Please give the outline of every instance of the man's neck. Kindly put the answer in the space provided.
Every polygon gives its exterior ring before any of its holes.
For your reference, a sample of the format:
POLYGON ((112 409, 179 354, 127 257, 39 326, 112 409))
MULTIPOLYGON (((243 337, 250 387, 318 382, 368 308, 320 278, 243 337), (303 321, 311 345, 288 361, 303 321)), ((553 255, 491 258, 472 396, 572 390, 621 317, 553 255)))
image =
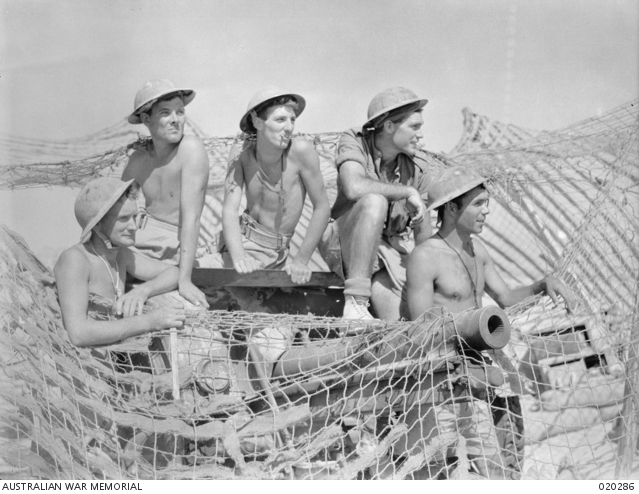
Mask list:
POLYGON ((374 146, 381 155, 381 165, 384 166, 394 161, 400 153, 397 149, 393 144, 383 137, 383 134, 377 134, 373 140, 374 146))
POLYGON ((451 246, 460 251, 465 250, 466 246, 470 244, 471 238, 471 234, 467 232, 459 231, 455 226, 443 225, 438 232, 438 235, 444 239, 451 246))
POLYGON ((109 249, 101 239, 94 234, 91 238, 87 244, 90 248, 88 249, 95 254, 101 257, 111 264, 114 264, 120 250, 120 246, 114 246, 114 248, 109 249))
POLYGON ((255 157, 259 164, 264 167, 271 167, 277 164, 279 169, 279 164, 284 151, 271 145, 267 142, 258 138, 255 145, 255 157))
POLYGON ((181 141, 174 143, 169 142, 156 138, 152 138, 153 145, 153 149, 152 151, 156 158, 162 160, 169 156, 175 149, 181 141))

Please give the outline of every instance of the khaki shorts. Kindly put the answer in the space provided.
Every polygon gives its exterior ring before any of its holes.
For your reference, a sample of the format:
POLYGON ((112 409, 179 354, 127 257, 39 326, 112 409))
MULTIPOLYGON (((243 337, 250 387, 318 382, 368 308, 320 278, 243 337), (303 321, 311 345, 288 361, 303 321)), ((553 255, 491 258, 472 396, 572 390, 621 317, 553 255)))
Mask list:
MULTIPOLYGON (((279 269, 283 268, 289 253, 290 236, 283 236, 259 224, 245 213, 241 219, 242 243, 245 255, 261 263, 261 269, 279 269), (279 250, 274 246, 280 246, 279 250)), ((208 254, 196 260, 195 267, 202 268, 233 268, 233 262, 222 236, 220 235, 219 252, 208 254)))
MULTIPOLYGON (((162 261, 175 265, 179 265, 180 253, 180 238, 181 228, 157 219, 145 212, 141 212, 138 217, 138 229, 136 233, 135 246, 130 249, 150 258, 162 261)), ((203 255, 207 252, 206 245, 202 239, 198 239, 198 244, 196 253, 196 257, 203 255)))
MULTIPOLYGON (((406 299, 405 289, 406 279, 406 265, 408 261, 408 257, 414 246, 412 237, 398 236, 391 237, 383 236, 378 247, 378 255, 373 268, 373 274, 386 267, 391 283, 390 289, 399 297, 406 299)), ((318 246, 320 253, 331 271, 346 279, 341 251, 340 234, 347 235, 351 233, 340 227, 341 220, 345 215, 335 220, 331 219, 318 246)))

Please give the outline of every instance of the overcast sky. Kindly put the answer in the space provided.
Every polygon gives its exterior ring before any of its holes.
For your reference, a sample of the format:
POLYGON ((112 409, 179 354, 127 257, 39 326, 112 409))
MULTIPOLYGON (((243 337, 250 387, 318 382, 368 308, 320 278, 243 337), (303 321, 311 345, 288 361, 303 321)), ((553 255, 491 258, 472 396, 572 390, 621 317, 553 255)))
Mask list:
MULTIPOLYGON (((639 96, 639 2, 635 0, 436 0, 147 0, 0 0, 0 132, 47 140, 77 138, 115 124, 132 110, 135 92, 147 79, 168 78, 198 92, 186 112, 208 135, 233 135, 252 95, 266 85, 277 84, 306 96, 307 108, 297 124, 298 132, 340 131, 364 122, 368 104, 375 94, 388 86, 401 85, 430 100, 425 110, 425 148, 435 151, 450 151, 462 135, 462 107, 527 128, 553 130, 613 108, 639 96)), ((23 234, 31 245, 41 242, 41 223, 68 229, 75 221, 69 208, 76 191, 40 191, 20 193, 0 191, 1 221, 23 234), (34 217, 34 206, 57 213, 57 219, 34 217)), ((71 242, 48 226, 45 235, 55 251, 71 242)))

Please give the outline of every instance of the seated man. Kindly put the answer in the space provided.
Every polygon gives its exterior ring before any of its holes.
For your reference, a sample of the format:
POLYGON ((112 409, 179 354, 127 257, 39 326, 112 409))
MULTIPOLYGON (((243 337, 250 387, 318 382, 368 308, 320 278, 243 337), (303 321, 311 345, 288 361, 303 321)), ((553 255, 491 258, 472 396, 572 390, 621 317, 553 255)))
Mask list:
MULTIPOLYGON (((179 266, 178 286, 180 295, 193 304, 208 308, 206 297, 191 281, 191 274, 198 245, 200 223, 208 181, 209 171, 208 156, 202 142, 194 135, 184 135, 185 106, 193 100, 195 93, 192 89, 181 89, 169 80, 154 80, 146 83, 137 93, 133 112, 127 120, 133 124, 144 124, 149 130, 151 139, 145 148, 136 150, 130 157, 121 180, 135 179, 142 189, 146 205, 139 217, 135 249, 146 256, 179 266)), ((205 254, 205 246, 203 241, 200 245, 200 254, 205 254)))
POLYGON ((83 229, 79 243, 63 252, 55 265, 54 270, 64 325, 69 335, 71 343, 80 347, 86 347, 111 344, 126 338, 164 329, 181 328, 185 320, 185 309, 177 303, 163 306, 142 315, 142 309, 148 298, 172 290, 177 286, 178 268, 143 256, 130 250, 135 241, 137 206, 131 192, 133 180, 124 182, 112 177, 101 177, 90 182, 82 188, 75 202, 76 218, 83 229), (144 282, 124 295, 124 285, 127 272, 144 282))
MULTIPOLYGON (((438 317, 443 307, 454 314, 470 309, 480 309, 484 290, 503 308, 517 303, 532 295, 546 292, 557 305, 559 293, 563 299, 568 312, 572 311, 573 301, 571 293, 562 282, 551 276, 525 287, 510 289, 498 273, 488 252, 481 242, 471 236, 481 233, 489 211, 489 196, 484 186, 485 179, 471 169, 456 167, 446 170, 433 180, 428 189, 428 211, 437 210, 439 231, 412 251, 407 268, 407 295, 411 319, 438 317)), ((414 453, 425 446, 435 437, 445 431, 456 432, 467 438, 468 452, 482 476, 500 475, 491 471, 484 458, 498 451, 491 415, 487 403, 474 399, 470 402, 456 403, 451 400, 440 406, 423 403, 412 408, 405 418, 410 429, 403 451, 414 453)))
POLYGON ((319 158, 312 143, 304 139, 292 139, 296 119, 305 107, 305 98, 273 88, 269 88, 255 94, 240 122, 241 130, 256 137, 243 142, 242 150, 233 151, 226 180, 222 222, 224 242, 218 249, 220 253, 205 256, 197 260, 197 267, 233 267, 238 273, 249 273, 259 269, 284 269, 296 284, 310 281, 311 271, 307 264, 323 233, 328 221, 330 209, 319 165, 319 158), (288 257, 290 241, 301 216, 307 192, 313 205, 313 212, 302 244, 293 259, 288 257), (237 221, 243 191, 246 192, 247 208, 237 221))
POLYGON ((339 142, 336 161, 339 177, 337 198, 331 212, 334 222, 329 225, 320 248, 330 268, 339 273, 344 269, 345 285, 345 305, 343 317, 351 319, 373 319, 367 308, 371 297, 377 316, 386 320, 397 320, 404 315, 400 305, 405 296, 405 263, 412 248, 427 239, 431 233, 430 223, 424 214, 430 168, 444 166, 435 156, 418 149, 422 133, 422 109, 427 102, 408 89, 396 87, 385 90, 373 98, 368 109, 368 119, 362 128, 355 128, 345 132, 339 142))

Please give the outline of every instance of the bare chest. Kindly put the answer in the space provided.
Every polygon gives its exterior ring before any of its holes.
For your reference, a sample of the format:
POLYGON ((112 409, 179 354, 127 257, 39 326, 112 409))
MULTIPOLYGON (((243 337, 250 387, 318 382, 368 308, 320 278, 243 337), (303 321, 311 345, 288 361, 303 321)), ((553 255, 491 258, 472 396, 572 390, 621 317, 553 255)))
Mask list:
POLYGON ((172 199, 179 200, 179 194, 181 187, 181 176, 182 166, 176 157, 164 163, 154 159, 149 158, 145 164, 144 169, 141 174, 143 178, 141 185, 145 197, 150 197, 157 201, 163 198, 169 201, 172 199))
POLYGON ((304 189, 299 172, 299 168, 293 160, 289 159, 282 163, 278 163, 268 166, 261 166, 252 158, 245 166, 246 191, 249 204, 253 204, 272 209, 279 206, 285 207, 290 201, 297 202, 304 196, 304 189))
POLYGON ((111 264, 107 263, 104 259, 96 257, 91 257, 90 262, 89 292, 96 294, 109 299, 115 300, 124 293, 124 281, 125 271, 119 263, 111 264))
POLYGON ((463 253, 460 255, 454 252, 447 252, 441 258, 435 285, 435 293, 441 297, 454 303, 469 303, 471 307, 475 305, 475 301, 481 298, 484 287, 484 280, 483 269, 476 257, 463 253))

